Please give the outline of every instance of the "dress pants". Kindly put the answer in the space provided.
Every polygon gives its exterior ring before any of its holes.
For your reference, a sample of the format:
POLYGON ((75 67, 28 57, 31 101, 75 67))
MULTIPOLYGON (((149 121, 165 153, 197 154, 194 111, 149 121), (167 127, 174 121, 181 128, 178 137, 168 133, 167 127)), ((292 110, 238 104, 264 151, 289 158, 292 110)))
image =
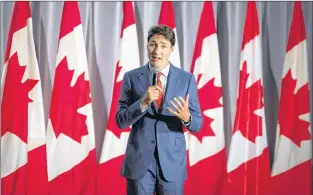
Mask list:
POLYGON ((158 156, 157 147, 156 148, 154 153, 154 157, 149 166, 148 170, 144 176, 140 179, 138 180, 128 179, 127 177, 127 195, 183 195, 184 178, 179 179, 181 180, 175 181, 167 181, 164 177, 161 170, 158 156))

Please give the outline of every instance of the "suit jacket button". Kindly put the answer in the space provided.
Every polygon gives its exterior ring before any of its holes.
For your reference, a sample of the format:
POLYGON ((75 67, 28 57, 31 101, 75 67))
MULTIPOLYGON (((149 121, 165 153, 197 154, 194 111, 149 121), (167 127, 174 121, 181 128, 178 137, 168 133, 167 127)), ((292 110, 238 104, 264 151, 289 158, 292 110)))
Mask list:
POLYGON ((154 144, 155 142, 155 140, 152 140, 151 143, 154 144))

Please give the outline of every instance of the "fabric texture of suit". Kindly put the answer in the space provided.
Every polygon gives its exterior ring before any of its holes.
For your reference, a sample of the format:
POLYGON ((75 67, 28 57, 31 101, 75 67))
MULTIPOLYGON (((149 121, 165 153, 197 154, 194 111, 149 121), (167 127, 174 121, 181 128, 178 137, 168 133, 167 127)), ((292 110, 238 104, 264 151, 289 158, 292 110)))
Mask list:
POLYGON ((173 181, 181 179, 182 177, 186 178, 186 144, 183 129, 183 124, 181 120, 167 110, 167 105, 173 109, 170 101, 180 96, 185 99, 186 95, 190 93, 189 102, 189 107, 192 119, 189 125, 184 128, 196 132, 200 130, 203 124, 203 120, 197 94, 197 87, 195 77, 190 73, 176 67, 171 64, 164 96, 163 106, 163 110, 158 110, 154 101, 143 113, 140 106, 142 99, 146 92, 148 87, 152 85, 152 76, 147 63, 146 65, 125 73, 121 90, 120 95, 118 110, 116 114, 116 123, 121 128, 125 128, 131 126, 131 131, 129 136, 124 160, 121 171, 121 175, 130 179, 139 179, 145 175, 154 156, 154 152, 157 147, 160 165, 164 176, 167 181, 173 181))

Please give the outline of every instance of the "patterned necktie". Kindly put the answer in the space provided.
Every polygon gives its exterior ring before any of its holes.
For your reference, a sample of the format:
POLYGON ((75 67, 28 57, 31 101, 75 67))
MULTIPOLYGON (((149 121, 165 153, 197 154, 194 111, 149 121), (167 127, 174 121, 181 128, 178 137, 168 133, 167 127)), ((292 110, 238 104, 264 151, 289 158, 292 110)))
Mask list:
MULTIPOLYGON (((163 93, 161 92, 159 97, 160 98, 156 100, 157 108, 160 109, 162 105, 163 101, 163 93)), ((162 90, 163 88, 162 83, 160 78, 161 78, 162 73, 160 71, 157 76, 157 86, 159 86, 162 90)))

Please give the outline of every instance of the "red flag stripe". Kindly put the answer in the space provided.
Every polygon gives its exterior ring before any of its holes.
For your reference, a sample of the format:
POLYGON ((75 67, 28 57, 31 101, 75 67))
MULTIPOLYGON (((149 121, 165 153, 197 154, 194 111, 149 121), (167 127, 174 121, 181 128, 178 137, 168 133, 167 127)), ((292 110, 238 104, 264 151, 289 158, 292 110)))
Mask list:
POLYGON ((163 24, 168 26, 173 29, 176 27, 175 22, 175 17, 173 3, 172 1, 163 1, 161 6, 161 10, 158 24, 163 24))
POLYGON ((123 35, 124 29, 125 29, 130 26, 130 25, 135 24, 135 18, 134 13, 133 6, 131 1, 123 1, 123 11, 124 15, 123 20, 121 33, 121 37, 123 37, 123 35))
POLYGON ((254 39, 255 36, 259 35, 259 25, 257 11, 256 2, 254 1, 251 1, 247 2, 247 7, 246 18, 244 27, 244 31, 242 45, 242 50, 246 44, 250 41, 254 39))
POLYGON ((189 71, 194 72, 194 68, 197 58, 201 56, 202 48, 202 44, 204 39, 212 34, 216 33, 216 30, 214 16, 213 6, 211 1, 206 1, 205 3, 204 1, 203 7, 202 14, 201 14, 199 26, 197 36, 194 53, 192 61, 191 70, 189 71))
POLYGON ((65 36, 66 35, 73 31, 75 27, 81 24, 81 20, 80 15, 78 4, 76 1, 66 1, 68 2, 64 2, 63 10, 67 10, 65 11, 63 11, 62 16, 60 32, 59 36, 59 40, 65 36))
POLYGON ((287 52, 290 50, 300 42, 306 39, 306 33, 305 29, 304 18, 301 6, 301 2, 297 1, 294 4, 294 8, 292 21, 290 29, 289 37, 286 50, 287 52))
POLYGON ((12 41, 12 38, 14 33, 27 25, 27 19, 31 17, 31 13, 30 9, 29 2, 25 1, 19 1, 15 3, 12 16, 10 28, 8 36, 8 40, 6 50, 5 62, 8 61, 10 53, 12 41))

